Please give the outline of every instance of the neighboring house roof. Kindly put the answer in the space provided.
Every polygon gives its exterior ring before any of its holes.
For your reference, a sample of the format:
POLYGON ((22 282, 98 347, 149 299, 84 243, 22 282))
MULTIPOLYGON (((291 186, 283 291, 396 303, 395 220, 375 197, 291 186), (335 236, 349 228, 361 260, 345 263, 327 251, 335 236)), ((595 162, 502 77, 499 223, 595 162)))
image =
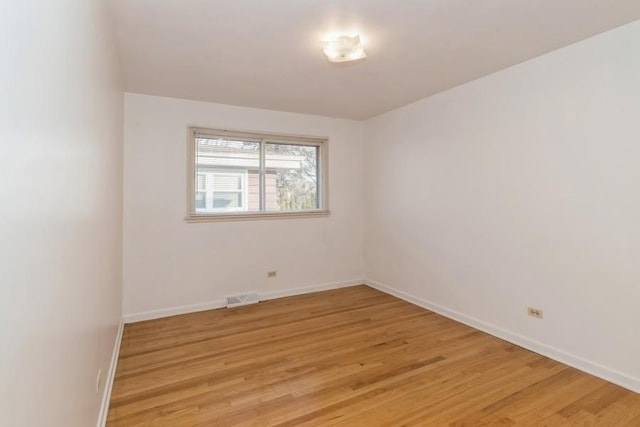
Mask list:
MULTIPOLYGON (((245 168, 259 168, 259 153, 250 152, 244 153, 239 153, 235 150, 216 150, 216 152, 204 152, 199 145, 197 156, 197 166, 245 168)), ((265 167, 269 169, 300 169, 304 157, 284 154, 269 154, 266 159, 265 167)))

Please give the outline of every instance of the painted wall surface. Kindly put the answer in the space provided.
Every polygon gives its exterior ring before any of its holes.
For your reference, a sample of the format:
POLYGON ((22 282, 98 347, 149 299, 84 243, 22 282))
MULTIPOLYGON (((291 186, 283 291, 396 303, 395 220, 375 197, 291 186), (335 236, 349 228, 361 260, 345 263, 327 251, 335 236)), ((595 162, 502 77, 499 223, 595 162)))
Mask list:
POLYGON ((96 0, 66 0, 51 2, 20 0, 0 4, 0 183, 0 343, 0 425, 28 427, 85 427, 95 425, 105 384, 96 392, 96 379, 99 368, 105 375, 108 369, 121 316, 121 232, 123 97, 120 73, 104 2, 96 0))
POLYGON ((124 315, 208 302, 246 291, 268 292, 362 279, 364 273, 362 207, 362 124, 354 121, 133 94, 125 94, 124 252, 124 315), (185 222, 187 198, 187 127, 191 125, 206 127, 329 137, 330 217, 317 218, 219 222, 190 224, 185 222), (266 278, 269 270, 277 270, 277 278, 266 278))
POLYGON ((559 350, 577 356, 621 374, 640 387, 640 310, 640 65, 640 22, 636 22, 366 121, 364 142, 365 156, 366 276, 370 279, 559 350), (544 321, 526 316, 527 305, 544 310, 544 321))

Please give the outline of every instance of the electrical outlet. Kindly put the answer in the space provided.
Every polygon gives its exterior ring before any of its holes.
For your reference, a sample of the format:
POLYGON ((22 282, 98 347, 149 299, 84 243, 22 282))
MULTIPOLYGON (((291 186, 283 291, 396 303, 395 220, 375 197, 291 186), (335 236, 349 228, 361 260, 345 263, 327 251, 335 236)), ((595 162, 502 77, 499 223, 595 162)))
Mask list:
POLYGON ((528 307, 528 308, 527 312, 529 316, 540 319, 544 318, 543 317, 543 311, 539 309, 531 307, 528 307))
POLYGON ((99 370, 96 379, 96 392, 97 394, 100 390, 101 385, 102 381, 102 372, 100 368, 99 370))
POLYGON ((267 277, 269 278, 273 278, 277 276, 277 272, 275 271, 268 271, 267 273, 267 277))

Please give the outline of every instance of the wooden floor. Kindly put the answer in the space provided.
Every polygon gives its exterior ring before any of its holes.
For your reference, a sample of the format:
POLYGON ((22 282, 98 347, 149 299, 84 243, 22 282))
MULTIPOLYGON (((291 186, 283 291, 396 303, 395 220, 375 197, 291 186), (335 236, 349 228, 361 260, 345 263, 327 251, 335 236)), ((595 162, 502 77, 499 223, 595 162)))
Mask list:
POLYGON ((279 299, 245 307, 209 311, 126 325, 108 418, 107 426, 435 426, 640 426, 640 396, 611 384, 365 286, 279 299))

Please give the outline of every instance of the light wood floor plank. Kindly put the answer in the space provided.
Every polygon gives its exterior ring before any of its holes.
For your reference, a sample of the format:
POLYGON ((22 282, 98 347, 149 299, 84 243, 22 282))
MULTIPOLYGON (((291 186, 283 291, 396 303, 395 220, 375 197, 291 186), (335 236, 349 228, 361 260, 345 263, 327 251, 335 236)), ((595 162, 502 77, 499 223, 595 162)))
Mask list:
POLYGON ((640 426, 640 396, 591 376, 365 286, 360 286, 263 302, 257 305, 195 313, 126 325, 112 394, 107 425, 111 427, 154 426, 415 426, 640 426))

